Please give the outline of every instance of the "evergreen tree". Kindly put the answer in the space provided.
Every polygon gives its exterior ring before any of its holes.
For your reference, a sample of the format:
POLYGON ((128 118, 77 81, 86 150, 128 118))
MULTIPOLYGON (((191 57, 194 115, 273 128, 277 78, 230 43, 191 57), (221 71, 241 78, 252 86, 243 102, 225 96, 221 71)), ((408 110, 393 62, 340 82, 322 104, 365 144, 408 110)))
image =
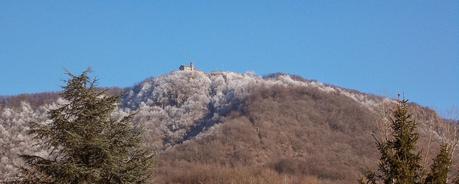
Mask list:
POLYGON ((131 122, 132 114, 120 119, 113 118, 111 114, 116 108, 119 97, 106 95, 104 91, 96 89, 95 80, 88 78, 88 70, 77 76, 71 74, 62 94, 62 98, 69 102, 49 112, 50 123, 43 125, 34 123, 30 131, 49 151, 48 157, 41 157, 33 155, 21 155, 27 165, 23 167, 18 183, 47 183, 68 184, 91 183, 143 183, 148 179, 152 162, 152 155, 141 147, 141 129, 134 127, 131 122))
POLYGON ((451 153, 449 149, 447 144, 442 144, 440 150, 440 152, 433 161, 434 161, 431 167, 431 171, 427 177, 425 183, 428 184, 447 184, 448 172, 451 165, 451 153))
POLYGON ((401 100, 394 111, 391 120, 391 125, 392 133, 391 138, 381 141, 377 139, 376 141, 378 149, 380 153, 380 160, 378 170, 377 172, 369 172, 366 176, 366 180, 361 180, 360 183, 377 183, 381 182, 387 184, 413 184, 422 183, 423 170, 420 163, 421 161, 420 153, 416 151, 416 143, 419 137, 416 131, 416 123, 412 118, 408 111, 408 100, 401 100))

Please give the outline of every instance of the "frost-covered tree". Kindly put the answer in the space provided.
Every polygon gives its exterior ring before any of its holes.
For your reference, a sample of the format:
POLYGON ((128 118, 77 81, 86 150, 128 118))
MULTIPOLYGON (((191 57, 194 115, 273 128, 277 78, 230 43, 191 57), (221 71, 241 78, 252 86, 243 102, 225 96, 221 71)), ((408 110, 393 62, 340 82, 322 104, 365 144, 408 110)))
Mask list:
POLYGON ((47 118, 45 112, 47 108, 43 107, 34 110, 28 103, 22 102, 18 108, 4 108, 0 110, 0 182, 14 176, 18 171, 18 167, 22 165, 22 160, 17 155, 26 153, 29 154, 36 154, 41 155, 44 153, 39 146, 30 146, 37 143, 27 133, 28 129, 28 122, 35 121, 41 121, 47 118))
POLYGON ((216 124, 220 118, 225 117, 227 113, 237 109, 238 105, 257 88, 270 88, 275 86, 290 87, 305 87, 316 88, 326 92, 341 93, 350 97, 366 105, 371 104, 367 102, 365 96, 354 93, 344 90, 339 90, 316 81, 296 80, 285 74, 276 75, 263 78, 252 73, 217 72, 207 73, 196 71, 176 71, 168 74, 146 80, 132 88, 126 89, 123 98, 123 105, 127 111, 133 110, 138 112, 134 118, 136 122, 141 122, 144 124, 146 131, 145 137, 149 146, 155 149, 163 149, 189 139, 191 139, 198 134, 207 133, 208 128, 216 124), (190 135, 190 132, 196 131, 196 126, 198 129, 195 133, 190 135))
MULTIPOLYGON (((133 122, 142 126, 145 131, 143 135, 144 143, 152 151, 164 150, 182 142, 212 134, 219 127, 218 123, 222 121, 227 115, 238 110, 243 100, 259 88, 288 87, 314 88, 327 93, 333 93, 339 95, 345 95, 358 102, 370 108, 376 108, 382 99, 369 98, 368 96, 351 91, 323 84, 319 82, 306 80, 283 74, 279 74, 262 77, 251 73, 217 72, 206 73, 198 71, 177 71, 148 79, 131 88, 123 90, 122 102, 118 109, 111 115, 123 116, 132 112, 136 112, 132 118, 133 122)), ((47 151, 32 145, 36 142, 26 132, 29 127, 28 122, 48 122, 46 115, 49 111, 67 103, 64 99, 45 103, 33 104, 26 99, 23 108, 12 108, 11 105, 6 104, 0 108, 0 181, 14 175, 18 172, 15 167, 23 165, 17 153, 42 156, 46 155, 47 151)))
POLYGON ((49 150, 49 154, 45 156, 31 155, 27 154, 21 155, 26 164, 22 168, 17 183, 67 183, 143 183, 149 178, 152 156, 142 147, 141 136, 142 131, 131 123, 132 115, 119 118, 112 117, 112 113, 116 110, 119 98, 115 96, 107 96, 103 91, 96 89, 95 81, 88 77, 89 70, 77 76, 71 74, 62 94, 62 97, 67 103, 55 109, 48 111, 50 122, 46 124, 40 124, 36 123, 31 126, 30 132, 43 146, 49 150))

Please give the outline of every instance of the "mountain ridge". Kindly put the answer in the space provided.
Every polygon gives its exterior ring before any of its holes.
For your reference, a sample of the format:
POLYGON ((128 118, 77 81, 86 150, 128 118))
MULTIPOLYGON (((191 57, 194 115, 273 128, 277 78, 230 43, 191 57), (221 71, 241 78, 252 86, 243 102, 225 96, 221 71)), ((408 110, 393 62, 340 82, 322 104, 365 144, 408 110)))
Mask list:
MULTIPOLYGON (((287 74, 277 73, 266 76, 258 76, 252 73, 183 71, 175 71, 161 76, 149 78, 133 86, 122 89, 113 88, 105 89, 111 94, 121 94, 120 109, 112 115, 116 117, 135 112, 134 122, 145 128, 146 146, 160 154, 157 176, 159 183, 193 183, 193 177, 202 177, 198 173, 209 168, 231 175, 260 178, 265 175, 288 176, 294 181, 307 177, 326 183, 349 183, 357 178, 364 167, 375 167, 372 161, 377 158, 375 147, 371 140, 372 135, 382 127, 377 123, 387 115, 387 110, 397 101, 386 97, 371 95, 287 74), (180 168, 184 167, 196 168, 197 174, 180 168), (252 174, 248 176, 238 172, 242 170, 252 174), (318 149, 327 152, 319 154, 318 149), (362 156, 362 160, 355 157, 362 156)), ((7 177, 16 172, 13 166, 22 164, 15 154, 22 153, 45 155, 46 151, 42 150, 38 147, 29 147, 35 142, 26 133, 28 121, 46 121, 46 112, 60 104, 58 93, 45 93, 31 96, 24 95, 0 100, 0 140, 2 144, 1 162, 5 167, 0 168, 0 175, 7 177)), ((413 103, 409 105, 419 125, 422 143, 433 142, 432 147, 438 146, 442 138, 442 119, 432 110, 413 103)), ((223 178, 228 177, 214 172, 209 178, 223 178)))

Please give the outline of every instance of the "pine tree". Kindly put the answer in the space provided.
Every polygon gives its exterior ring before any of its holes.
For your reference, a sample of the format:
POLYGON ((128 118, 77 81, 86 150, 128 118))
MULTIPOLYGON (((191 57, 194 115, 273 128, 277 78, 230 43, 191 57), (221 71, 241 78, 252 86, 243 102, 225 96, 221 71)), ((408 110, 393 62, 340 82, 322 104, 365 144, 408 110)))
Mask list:
POLYGON ((421 161, 420 153, 416 151, 416 143, 419 137, 416 131, 416 123, 412 118, 408 111, 408 100, 400 100, 399 103, 393 113, 391 120, 391 125, 392 133, 391 137, 383 141, 376 139, 377 147, 380 154, 380 160, 377 172, 369 172, 365 180, 359 181, 362 183, 377 183, 381 182, 387 184, 413 184, 422 183, 423 169, 420 163, 421 161))
POLYGON ((428 184, 447 184, 448 172, 451 165, 451 154, 450 149, 449 149, 447 144, 442 144, 440 148, 440 152, 433 161, 434 161, 432 165, 431 166, 431 171, 427 177, 425 183, 428 184))
POLYGON ((55 183, 59 184, 100 183, 143 183, 148 179, 152 162, 152 155, 142 148, 141 135, 142 131, 131 124, 132 114, 120 119, 113 118, 111 114, 116 108, 119 97, 106 95, 104 91, 98 90, 95 85, 95 81, 88 77, 89 69, 78 76, 69 74, 70 78, 63 89, 62 98, 68 102, 60 107, 49 112, 50 123, 43 125, 33 124, 30 133, 35 136, 50 153, 46 158, 33 155, 21 155, 26 164, 23 168, 17 183, 55 183))

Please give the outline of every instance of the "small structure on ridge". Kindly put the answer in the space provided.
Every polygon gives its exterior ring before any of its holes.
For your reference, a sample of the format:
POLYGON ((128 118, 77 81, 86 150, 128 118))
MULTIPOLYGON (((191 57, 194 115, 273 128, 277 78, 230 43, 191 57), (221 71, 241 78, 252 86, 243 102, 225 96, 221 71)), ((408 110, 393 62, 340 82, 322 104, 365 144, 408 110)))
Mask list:
POLYGON ((194 71, 195 69, 194 65, 191 63, 187 66, 188 65, 181 65, 179 68, 180 71, 194 71))

